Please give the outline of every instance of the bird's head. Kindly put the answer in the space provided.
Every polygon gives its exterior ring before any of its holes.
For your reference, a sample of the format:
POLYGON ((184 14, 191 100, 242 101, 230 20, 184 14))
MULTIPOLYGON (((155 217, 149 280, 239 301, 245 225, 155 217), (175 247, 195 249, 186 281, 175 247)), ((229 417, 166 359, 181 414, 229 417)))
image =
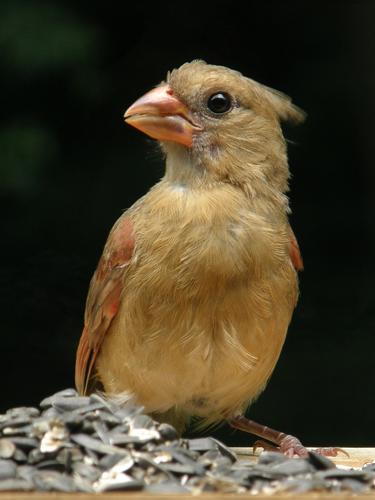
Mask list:
POLYGON ((125 113, 126 122, 160 142, 167 155, 167 177, 178 182, 191 183, 209 183, 226 182, 255 191, 256 180, 264 180, 283 193, 287 189, 288 169, 285 142, 279 122, 288 120, 298 122, 303 119, 303 112, 291 103, 290 98, 283 94, 245 77, 239 72, 220 66, 209 65, 202 61, 194 61, 185 64, 169 73, 166 80, 132 104, 125 113))

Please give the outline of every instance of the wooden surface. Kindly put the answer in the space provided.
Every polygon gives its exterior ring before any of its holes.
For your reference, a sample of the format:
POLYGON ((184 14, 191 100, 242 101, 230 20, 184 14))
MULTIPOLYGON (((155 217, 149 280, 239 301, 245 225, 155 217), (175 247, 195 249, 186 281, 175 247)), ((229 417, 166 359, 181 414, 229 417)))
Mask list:
MULTIPOLYGON (((186 494, 172 495, 148 494, 141 492, 113 492, 96 494, 76 493, 66 493, 54 492, 50 493, 34 492, 0 492, 0 500, 35 500, 39 499, 44 500, 118 500, 122 499, 131 500, 162 500, 176 498, 190 498, 194 495, 186 494)), ((304 498, 314 500, 333 500, 331 499, 343 500, 364 499, 375 498, 375 493, 355 495, 352 493, 343 493, 316 492, 295 495, 288 493, 269 495, 262 494, 258 495, 240 494, 206 493, 198 495, 208 500, 232 500, 235 498, 246 498, 251 497, 258 500, 269 500, 273 498, 280 500, 291 500, 291 498, 304 498)), ((361 467, 367 463, 375 462, 375 448, 343 448, 350 456, 341 455, 332 459, 338 466, 351 468, 352 467, 361 467)), ((261 450, 258 450, 254 456, 250 448, 231 448, 241 458, 255 460, 261 450)))
MULTIPOLYGON (((340 453, 337 457, 333 457, 330 459, 339 466, 346 467, 355 467, 360 468, 367 463, 375 462, 375 448, 351 448, 345 447, 344 450, 348 453, 348 457, 344 454, 340 453)), ((239 458, 243 458, 250 459, 256 461, 257 457, 263 449, 257 450, 254 456, 251 448, 237 448, 233 447, 232 450, 236 453, 239 458)), ((309 450, 314 450, 314 448, 309 448, 309 450)))
MULTIPOLYGON (((162 495, 135 493, 128 492, 120 493, 117 492, 100 494, 70 493, 44 493, 34 492, 32 493, 0 493, 1 500, 35 500, 39 499, 44 500, 119 500, 123 499, 130 500, 163 500, 175 498, 182 499, 187 499, 196 498, 197 495, 182 494, 176 495, 162 495)), ((310 500, 367 500, 374 497, 373 494, 368 494, 358 495, 342 493, 335 493, 331 494, 322 492, 320 493, 309 493, 294 495, 290 493, 288 494, 260 495, 238 494, 204 493, 197 496, 206 500, 229 500, 251 498, 255 500, 270 500, 274 499, 281 500, 292 500, 294 498, 310 500)))

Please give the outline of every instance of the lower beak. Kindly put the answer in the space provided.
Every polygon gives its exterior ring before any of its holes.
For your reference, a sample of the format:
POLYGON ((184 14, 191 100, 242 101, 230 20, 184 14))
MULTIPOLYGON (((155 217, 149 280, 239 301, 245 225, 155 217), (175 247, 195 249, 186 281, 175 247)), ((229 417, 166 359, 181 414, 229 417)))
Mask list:
POLYGON ((172 141, 190 147, 193 141, 193 133, 203 129, 195 123, 191 114, 188 109, 178 98, 174 96, 172 89, 167 85, 162 85, 152 90, 143 96, 128 108, 124 116, 126 122, 155 139, 162 141, 172 141))

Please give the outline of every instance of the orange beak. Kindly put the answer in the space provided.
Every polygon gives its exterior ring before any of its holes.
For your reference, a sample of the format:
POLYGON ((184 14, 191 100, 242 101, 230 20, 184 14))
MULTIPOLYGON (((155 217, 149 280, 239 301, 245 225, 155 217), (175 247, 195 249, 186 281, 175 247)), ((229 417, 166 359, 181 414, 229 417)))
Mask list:
POLYGON ((188 109, 178 98, 174 96, 172 89, 167 85, 162 85, 154 89, 147 93, 131 105, 124 114, 125 121, 135 128, 160 141, 173 141, 189 147, 193 144, 193 133, 203 129, 195 123, 191 114, 188 109))

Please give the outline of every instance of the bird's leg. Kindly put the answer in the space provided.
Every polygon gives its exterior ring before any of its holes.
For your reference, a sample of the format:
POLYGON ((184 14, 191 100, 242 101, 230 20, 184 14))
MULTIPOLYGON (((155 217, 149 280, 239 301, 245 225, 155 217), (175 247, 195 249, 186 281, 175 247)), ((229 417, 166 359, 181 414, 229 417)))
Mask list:
MULTIPOLYGON (((247 432, 251 433, 276 445, 273 449, 281 452, 288 456, 292 457, 295 455, 302 457, 308 456, 308 451, 296 437, 280 432, 258 423, 243 416, 239 415, 228 421, 231 427, 247 432)), ((254 447, 263 446, 263 441, 257 441, 254 447)), ((269 444, 266 449, 270 449, 272 448, 269 444)))
MULTIPOLYGON (((272 446, 260 440, 254 444, 254 450, 259 446, 269 450, 279 451, 284 454, 290 457, 296 455, 300 457, 308 457, 308 450, 305 448, 297 437, 283 433, 260 424, 241 415, 239 415, 231 418, 228 422, 231 427, 253 434, 276 445, 272 447, 272 446)), ((331 448, 319 448, 315 451, 320 454, 326 456, 337 456, 338 452, 342 452, 347 455, 345 451, 340 448, 333 447, 331 448)))

